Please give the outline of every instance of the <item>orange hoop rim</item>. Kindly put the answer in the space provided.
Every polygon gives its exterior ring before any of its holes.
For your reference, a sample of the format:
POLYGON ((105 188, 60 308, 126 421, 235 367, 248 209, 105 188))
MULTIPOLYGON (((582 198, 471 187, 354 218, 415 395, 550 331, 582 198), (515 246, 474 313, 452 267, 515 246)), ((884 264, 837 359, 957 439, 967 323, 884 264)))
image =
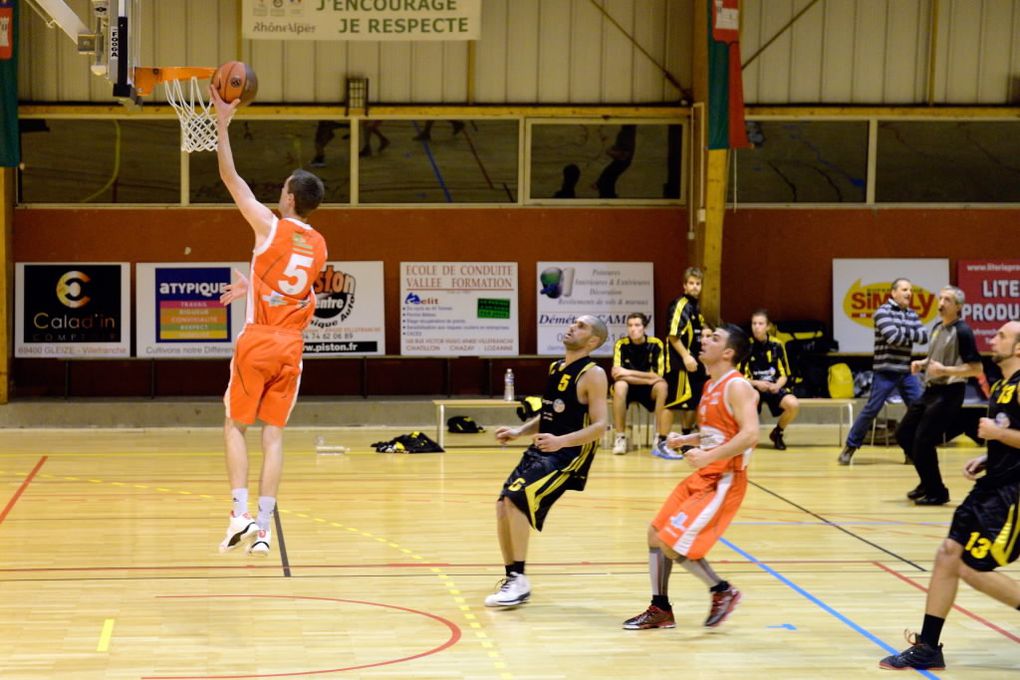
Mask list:
POLYGON ((210 79, 215 72, 217 68, 205 67, 135 67, 133 75, 134 87, 139 95, 147 96, 152 93, 156 85, 167 81, 186 80, 191 78, 210 79))

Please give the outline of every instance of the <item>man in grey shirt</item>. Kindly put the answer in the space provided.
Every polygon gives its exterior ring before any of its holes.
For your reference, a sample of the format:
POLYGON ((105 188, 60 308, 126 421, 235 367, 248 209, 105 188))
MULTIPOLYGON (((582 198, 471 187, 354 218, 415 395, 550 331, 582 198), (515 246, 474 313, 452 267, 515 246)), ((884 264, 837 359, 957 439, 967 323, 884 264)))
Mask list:
POLYGON ((889 396, 897 390, 908 407, 921 397, 922 388, 916 377, 909 372, 913 344, 927 344, 928 336, 917 315, 909 306, 912 296, 912 284, 908 279, 898 278, 892 283, 889 300, 878 308, 873 317, 875 336, 873 368, 873 380, 868 401, 854 422, 848 435, 845 446, 838 459, 840 465, 849 465, 855 452, 863 443, 865 433, 889 396))
POLYGON ((938 308, 940 319, 932 330, 928 358, 910 363, 911 373, 923 372, 924 391, 921 398, 910 406, 896 433, 896 437, 906 456, 912 460, 921 482, 915 488, 906 494, 917 505, 941 505, 949 502, 949 493, 941 478, 936 447, 941 442, 948 427, 957 416, 963 402, 967 378, 980 375, 983 370, 974 335, 969 326, 960 318, 965 297, 962 290, 953 286, 946 286, 940 291, 938 308))

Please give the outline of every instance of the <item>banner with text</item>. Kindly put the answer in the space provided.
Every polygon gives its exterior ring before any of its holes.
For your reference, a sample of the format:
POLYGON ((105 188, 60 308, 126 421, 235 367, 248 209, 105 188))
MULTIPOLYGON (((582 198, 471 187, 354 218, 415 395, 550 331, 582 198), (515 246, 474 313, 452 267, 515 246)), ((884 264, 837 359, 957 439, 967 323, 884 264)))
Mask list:
POLYGON ((1020 260, 971 260, 957 262, 957 284, 965 293, 963 318, 974 331, 979 352, 991 352, 990 343, 996 332, 1006 322, 1020 319, 1020 260))
POLYGON ((384 294, 384 266, 382 261, 329 261, 314 283, 314 289, 317 298, 315 314, 304 334, 306 356, 385 355, 384 294))
POLYGON ((224 307, 219 300, 231 280, 233 269, 246 273, 249 263, 221 263, 140 263, 136 265, 136 356, 141 357, 228 357, 232 355, 233 342, 243 327, 245 319, 245 301, 243 297, 224 307))
POLYGON ((129 263, 17 263, 15 275, 15 357, 125 357, 130 355, 129 263))
MULTIPOLYGON (((874 327, 872 317, 877 308, 888 300, 892 282, 898 278, 906 278, 912 282, 912 298, 910 306, 917 314, 924 326, 930 329, 938 314, 938 291, 949 283, 949 261, 945 259, 833 259, 833 287, 832 292, 833 334, 841 352, 872 352, 874 348, 874 327)), ((914 345, 914 352, 919 353, 926 351, 927 345, 914 345)))
POLYGON ((408 355, 451 356, 510 356, 519 354, 518 307, 518 270, 516 262, 402 262, 400 274, 401 318, 401 354, 408 355))
POLYGON ((641 312, 649 317, 646 334, 654 337, 654 299, 653 262, 537 262, 537 354, 559 356, 565 351, 562 342, 563 334, 577 316, 592 315, 602 319, 607 325, 610 337, 593 355, 598 356, 612 356, 615 340, 626 335, 626 318, 629 313, 641 312))
POLYGON ((481 0, 242 0, 243 37, 249 39, 297 40, 388 41, 452 41, 479 40, 481 32, 481 0))

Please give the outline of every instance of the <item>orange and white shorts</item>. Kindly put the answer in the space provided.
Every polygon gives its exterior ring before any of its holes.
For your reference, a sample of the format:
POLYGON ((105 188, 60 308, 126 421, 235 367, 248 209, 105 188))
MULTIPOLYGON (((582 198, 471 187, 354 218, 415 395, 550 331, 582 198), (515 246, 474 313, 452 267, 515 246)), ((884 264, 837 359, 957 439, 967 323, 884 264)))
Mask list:
POLYGON ((676 486, 661 508, 652 523, 660 540, 678 554, 691 559, 699 559, 705 556, 722 535, 736 514, 747 490, 747 471, 736 471, 729 469, 723 472, 694 473, 676 486))
POLYGON ((260 325, 248 324, 238 338, 231 363, 231 376, 224 398, 227 418, 248 425, 253 424, 257 418, 268 424, 281 427, 286 425, 298 394, 302 369, 303 338, 300 331, 260 325))

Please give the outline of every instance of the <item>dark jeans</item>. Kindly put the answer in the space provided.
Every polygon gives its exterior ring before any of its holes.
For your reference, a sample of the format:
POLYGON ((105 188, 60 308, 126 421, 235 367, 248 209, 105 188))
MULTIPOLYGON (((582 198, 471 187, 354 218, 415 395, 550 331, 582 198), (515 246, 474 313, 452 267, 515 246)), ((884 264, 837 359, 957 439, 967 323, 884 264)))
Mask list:
POLYGON ((957 419, 965 394, 965 382, 946 385, 932 385, 926 388, 920 400, 910 406, 896 432, 896 437, 905 454, 913 459, 914 465, 927 496, 942 496, 948 493, 940 473, 936 447, 942 440, 947 428, 957 419))
POLYGON ((902 373, 890 371, 875 371, 868 401, 854 422, 848 435, 846 445, 852 448, 859 448, 863 443, 864 437, 873 420, 881 410, 886 401, 894 391, 898 391, 905 404, 909 406, 920 399, 923 389, 917 377, 909 373, 902 373))

